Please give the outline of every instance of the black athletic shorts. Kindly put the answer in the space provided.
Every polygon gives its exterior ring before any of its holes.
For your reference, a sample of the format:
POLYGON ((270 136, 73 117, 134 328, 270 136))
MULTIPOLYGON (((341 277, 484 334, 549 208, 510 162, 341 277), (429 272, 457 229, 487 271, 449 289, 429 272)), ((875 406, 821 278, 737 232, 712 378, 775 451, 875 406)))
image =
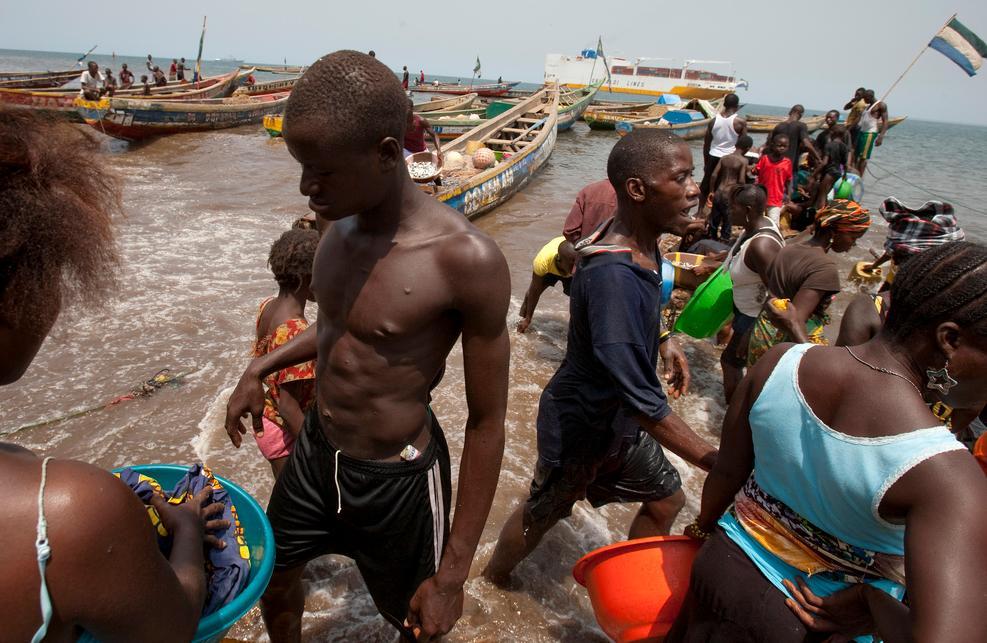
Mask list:
POLYGON ((593 462, 580 459, 567 461, 556 467, 546 465, 539 459, 524 510, 524 525, 526 530, 532 528, 543 533, 560 520, 570 515, 574 502, 586 498, 595 508, 614 502, 646 502, 664 499, 682 488, 678 472, 665 456, 659 443, 645 431, 639 429, 636 440, 627 441, 621 449, 612 456, 593 462))
POLYGON ((321 428, 315 407, 308 413, 300 436, 274 488, 267 512, 273 528, 276 546, 275 570, 295 567, 324 554, 340 554, 354 559, 380 613, 397 626, 404 622, 411 597, 423 581, 435 574, 448 533, 451 492, 449 451, 442 431, 431 410, 431 441, 422 454, 414 461, 382 462, 359 460, 339 452, 336 472, 337 450, 330 444, 321 428))

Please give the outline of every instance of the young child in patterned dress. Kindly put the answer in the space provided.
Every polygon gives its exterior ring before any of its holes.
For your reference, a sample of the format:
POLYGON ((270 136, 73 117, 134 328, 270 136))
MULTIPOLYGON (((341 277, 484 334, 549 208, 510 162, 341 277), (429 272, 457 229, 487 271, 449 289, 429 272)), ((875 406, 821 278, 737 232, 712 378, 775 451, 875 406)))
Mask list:
MULTIPOLYGON (((309 326, 304 314, 307 301, 314 301, 310 288, 313 259, 320 235, 314 230, 292 229, 285 232, 271 247, 268 263, 279 286, 279 293, 262 301, 258 312, 256 324, 256 339, 252 353, 257 358, 283 345, 309 326)), ((273 373, 264 380, 267 389, 263 418, 263 432, 255 435, 259 450, 270 463, 275 477, 280 474, 304 421, 305 412, 314 400, 315 362, 310 361, 273 373)))

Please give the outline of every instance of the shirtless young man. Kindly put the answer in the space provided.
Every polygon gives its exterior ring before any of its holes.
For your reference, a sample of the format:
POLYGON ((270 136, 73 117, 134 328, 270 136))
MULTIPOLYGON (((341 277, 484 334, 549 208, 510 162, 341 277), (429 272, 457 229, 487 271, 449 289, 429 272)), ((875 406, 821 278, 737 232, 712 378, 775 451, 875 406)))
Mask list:
POLYGON ((284 136, 289 151, 302 167, 300 190, 322 223, 332 222, 316 253, 311 286, 320 308, 316 324, 284 346, 250 363, 227 407, 226 429, 235 447, 245 431, 239 419, 249 411, 255 432, 262 433, 263 394, 261 376, 317 356, 316 398, 292 454, 274 488, 268 511, 278 545, 274 576, 261 602, 264 620, 273 641, 300 641, 304 596, 300 577, 308 560, 331 552, 354 557, 380 612, 406 636, 414 636, 403 623, 420 628, 424 638, 448 632, 462 614, 463 588, 495 491, 503 452, 509 355, 506 320, 510 291, 508 266, 496 244, 459 214, 418 190, 408 175, 401 148, 409 108, 399 81, 387 67, 363 53, 342 51, 325 56, 305 71, 286 106, 284 136), (428 404, 429 390, 461 334, 468 415, 454 522, 448 529, 451 489, 448 447, 428 404), (334 122, 351 122, 355 127, 341 129, 328 126, 334 122))
POLYGON ((713 194, 713 201, 707 231, 707 238, 728 243, 731 237, 730 194, 735 185, 744 185, 747 181, 748 162, 746 156, 753 145, 753 140, 749 135, 745 134, 737 138, 734 152, 721 158, 713 172, 710 189, 713 194))

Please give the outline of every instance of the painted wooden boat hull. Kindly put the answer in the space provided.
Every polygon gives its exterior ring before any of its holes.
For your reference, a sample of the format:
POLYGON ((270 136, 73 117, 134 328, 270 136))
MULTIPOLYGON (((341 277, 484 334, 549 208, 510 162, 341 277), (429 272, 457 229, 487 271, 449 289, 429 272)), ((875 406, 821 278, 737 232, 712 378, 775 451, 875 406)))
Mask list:
MULTIPOLYGON (((27 108, 65 117, 76 122, 83 122, 75 102, 79 95, 78 91, 60 92, 42 92, 19 89, 11 90, 0 89, 0 103, 13 106, 27 108)), ((198 88, 193 84, 152 88, 152 100, 195 100, 221 98, 232 93, 237 76, 236 71, 222 76, 214 77, 201 81, 198 88), (182 87, 187 88, 183 91, 173 91, 182 87)), ((114 98, 147 98, 142 95, 142 88, 133 90, 122 90, 115 93, 114 98)))
POLYGON ((705 118, 703 119, 694 121, 687 123, 668 125, 663 121, 653 122, 642 122, 636 123, 624 122, 619 124, 616 128, 617 132, 621 137, 636 129, 662 129, 673 133, 686 140, 695 140, 704 138, 707 129, 713 118, 705 118))
POLYGON ((60 72, 26 72, 22 74, 11 72, 0 73, 0 88, 13 89, 20 88, 24 89, 60 87, 80 77, 82 70, 69 70, 60 72))
POLYGON ((264 116, 262 122, 265 129, 270 136, 276 138, 282 136, 283 120, 283 115, 279 114, 269 114, 264 116))
POLYGON ((601 83, 598 83, 586 89, 564 92, 560 97, 560 105, 557 126, 558 131, 567 131, 579 120, 595 98, 599 89, 601 83), (563 100, 567 103, 562 107, 563 100))
POLYGON ((436 98, 422 103, 418 103, 413 106, 413 111, 420 114, 442 111, 451 111, 469 108, 476 100, 478 96, 476 93, 469 93, 462 96, 456 96, 448 98, 436 98))
POLYGON ((303 66, 253 66, 241 65, 241 69, 253 69, 259 72, 263 72, 275 74, 283 74, 300 75, 308 68, 303 66))
MULTIPOLYGON (((779 124, 786 120, 788 116, 779 116, 757 115, 744 115, 747 121, 747 129, 749 133, 769 133, 779 124)), ((806 125, 809 132, 813 132, 819 129, 825 123, 825 117, 821 115, 819 116, 811 116, 803 118, 802 122, 806 125)))
POLYGON ((196 101, 166 101, 105 98, 98 101, 88 101, 77 99, 76 105, 84 121, 95 129, 115 138, 130 141, 139 141, 155 137, 180 133, 208 131, 260 123, 265 115, 281 113, 288 99, 288 92, 251 97, 247 102, 234 99, 216 99, 196 101))
POLYGON ((583 119, 593 130, 614 130, 617 124, 623 122, 642 122, 649 119, 657 119, 671 109, 675 109, 677 105, 660 105, 653 103, 644 106, 643 109, 611 111, 588 108, 583 112, 583 119))
POLYGON ((436 198, 464 214, 467 218, 474 219, 492 210, 508 200, 526 185, 535 174, 548 160, 554 148, 557 136, 558 90, 554 86, 535 94, 529 99, 473 129, 444 147, 444 151, 464 151, 469 141, 485 141, 497 136, 505 128, 537 107, 548 113, 534 126, 540 128, 537 136, 521 151, 514 154, 508 159, 472 177, 466 182, 439 192, 436 198))
POLYGON ((470 93, 475 93, 480 96, 489 97, 501 97, 507 94, 519 82, 506 82, 504 83, 495 83, 475 85, 449 84, 426 84, 413 86, 408 89, 411 91, 458 95, 464 95, 470 93))
POLYGON ((241 88, 246 91, 247 95, 253 96, 290 91, 299 78, 291 78, 287 79, 260 83, 256 83, 252 85, 242 84, 241 88))

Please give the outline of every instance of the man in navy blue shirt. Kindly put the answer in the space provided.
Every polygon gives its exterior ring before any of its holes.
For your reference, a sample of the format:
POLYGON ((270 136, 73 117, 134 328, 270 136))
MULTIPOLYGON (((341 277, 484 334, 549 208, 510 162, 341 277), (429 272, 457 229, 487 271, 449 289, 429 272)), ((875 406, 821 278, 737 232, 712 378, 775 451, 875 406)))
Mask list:
POLYGON ((607 174, 617 193, 616 216, 575 247, 581 258, 571 286, 569 334, 565 358, 541 396, 537 421, 538 460, 528 499, 508 518, 484 575, 496 584, 506 585, 513 568, 536 547, 543 535, 558 521, 570 515, 573 504, 584 497, 597 507, 612 502, 642 502, 641 508, 630 527, 630 539, 667 533, 684 501, 679 474, 666 458, 659 443, 708 472, 715 462, 717 450, 700 438, 669 407, 656 370, 660 342, 668 336, 660 332, 661 275, 656 241, 662 233, 684 234, 692 220, 688 213, 699 204, 690 148, 682 139, 659 129, 634 130, 615 145, 608 160, 607 174))

